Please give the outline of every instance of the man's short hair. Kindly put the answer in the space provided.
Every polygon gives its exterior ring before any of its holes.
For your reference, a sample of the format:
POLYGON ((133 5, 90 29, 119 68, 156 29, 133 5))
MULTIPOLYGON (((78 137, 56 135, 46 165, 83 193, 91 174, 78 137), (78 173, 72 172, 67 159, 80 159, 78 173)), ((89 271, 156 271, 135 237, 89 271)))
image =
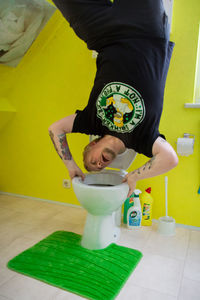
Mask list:
POLYGON ((101 137, 97 137, 99 138, 96 138, 89 143, 89 144, 85 146, 83 153, 83 158, 84 166, 87 171, 91 171, 90 170, 87 165, 86 160, 87 162, 87 156, 91 149, 91 143, 95 141, 96 142, 97 142, 103 138, 101 137))

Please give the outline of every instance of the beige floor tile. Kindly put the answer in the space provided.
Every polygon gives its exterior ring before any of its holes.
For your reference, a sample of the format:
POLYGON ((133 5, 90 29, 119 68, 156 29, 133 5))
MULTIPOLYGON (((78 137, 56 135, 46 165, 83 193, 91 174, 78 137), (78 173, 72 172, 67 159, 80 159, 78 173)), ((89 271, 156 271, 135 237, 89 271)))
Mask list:
POLYGON ((41 222, 36 226, 34 226, 31 230, 27 231, 26 232, 23 236, 29 238, 36 243, 45 238, 49 235, 56 231, 75 231, 75 228, 79 225, 76 225, 70 224, 62 220, 54 222, 51 220, 49 220, 45 222, 41 222))
POLYGON ((69 207, 65 207, 62 212, 59 213, 52 217, 52 221, 55 222, 61 220, 63 220, 69 223, 76 225, 84 224, 86 219, 87 213, 84 209, 80 208, 69 207))
MULTIPOLYGON (((200 231, 191 231, 190 234, 190 239, 189 243, 187 256, 186 258, 183 276, 184 276, 185 280, 188 279, 199 282, 199 286, 200 284, 200 231)), ((199 298, 200 300, 200 295, 199 298)))
POLYGON ((200 285, 198 281, 193 281, 189 279, 185 278, 183 278, 183 279, 180 290, 178 298, 178 300, 199 300, 200 298, 200 285))
POLYGON ((58 212, 56 212, 53 210, 46 209, 46 207, 41 207, 43 208, 35 208, 34 211, 30 210, 19 212, 17 212, 17 214, 16 218, 18 218, 22 223, 27 224, 37 225, 38 223, 39 222, 44 221, 42 222, 47 221, 55 216, 58 212))
POLYGON ((24 237, 20 237, 16 239, 15 239, 7 246, 2 249, 0 255, 0 266, 2 266, 5 268, 9 260, 13 258, 25 250, 33 246, 34 244, 32 240, 24 237))
POLYGON ((187 259, 185 265, 184 269, 184 273, 183 275, 185 278, 197 281, 199 281, 199 285, 200 283, 200 264, 198 260, 196 263, 196 261, 190 258, 191 259, 187 259))
POLYGON ((131 229, 131 230, 126 228, 125 225, 122 225, 120 234, 120 238, 118 242, 116 243, 119 245, 131 248, 142 251, 144 247, 148 240, 152 230, 152 227, 144 227, 131 229))
POLYGON ((191 231, 191 235, 189 243, 187 259, 192 260, 198 263, 200 263, 200 231, 191 231))
POLYGON ((8 208, 4 208, 0 207, 0 225, 6 223, 8 219, 11 220, 12 220, 13 215, 17 214, 16 213, 16 210, 15 210, 8 208))
POLYGON ((73 232, 80 235, 83 235, 84 231, 84 224, 80 224, 82 225, 76 225, 74 228, 73 232))
POLYGON ((40 281, 24 276, 20 274, 17 274, 7 282, 0 286, 0 295, 7 297, 13 300, 48 300, 53 299, 53 295, 57 293, 58 289, 50 285, 43 283, 40 281))
MULTIPOLYGON (((0 286, 6 282, 7 281, 11 279, 11 278, 15 276, 15 273, 10 270, 5 266, 3 267, 2 265, 0 268, 0 286)), ((1 291, 0 293, 1 295, 1 291)))
POLYGON ((188 229, 180 228, 176 228, 176 232, 175 236, 164 236, 160 234, 155 230, 151 232, 149 239, 144 248, 145 252, 152 253, 171 258, 182 259, 183 261, 186 257, 188 247, 189 243, 189 231, 188 229))
POLYGON ((29 209, 30 210, 34 211, 35 208, 38 208, 42 206, 42 201, 38 201, 25 198, 16 197, 5 195, 0 195, 0 207, 3 208, 7 208, 21 212, 26 211, 29 209))
POLYGON ((4 296, 2 296, 0 294, 0 300, 13 300, 4 296))
POLYGON ((28 231, 30 231, 34 226, 31 224, 24 224, 19 222, 19 219, 16 219, 15 223, 13 220, 9 223, 8 221, 7 223, 0 226, 0 245, 4 247, 8 246, 12 241, 22 236, 28 231))
POLYGON ((128 281, 124 288, 123 288, 119 294, 116 298, 116 300, 176 300, 177 298, 170 295, 169 295, 155 291, 137 286, 132 283, 133 279, 132 281, 128 281))
POLYGON ((86 299, 81 297, 81 296, 74 294, 71 293, 67 291, 61 291, 56 294, 52 296, 54 297, 50 300, 77 300, 86 299))
POLYGON ((177 297, 178 292, 183 272, 184 262, 183 260, 179 260, 165 257, 154 254, 149 254, 143 251, 143 257, 133 274, 134 280, 134 284, 141 287, 151 289, 155 291, 167 294, 172 296, 177 297))

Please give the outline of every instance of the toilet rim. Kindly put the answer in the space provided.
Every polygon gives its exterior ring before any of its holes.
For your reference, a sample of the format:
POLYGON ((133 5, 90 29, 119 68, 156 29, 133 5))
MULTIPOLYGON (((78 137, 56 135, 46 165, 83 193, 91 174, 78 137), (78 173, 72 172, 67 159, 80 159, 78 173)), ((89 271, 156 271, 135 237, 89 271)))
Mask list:
MULTIPOLYGON (((105 190, 112 189, 118 189, 126 186, 129 184, 126 182, 122 182, 122 183, 110 186, 99 186, 91 185, 87 183, 84 183, 84 182, 81 177, 75 176, 72 180, 72 184, 78 184, 84 187, 87 187, 93 189, 107 189, 105 190)), ((83 175, 93 175, 99 174, 99 175, 103 173, 110 174, 116 174, 123 178, 124 176, 127 172, 124 173, 119 171, 119 172, 115 170, 104 170, 104 172, 92 173, 86 173, 83 175)))
POLYGON ((124 186, 128 185, 127 182, 126 182, 119 184, 111 186, 100 186, 90 185, 83 182, 81 177, 75 177, 72 179, 72 183, 74 184, 78 184, 84 187, 86 187, 92 189, 100 189, 105 190, 106 188, 106 190, 110 189, 114 190, 112 189, 118 189, 124 186))

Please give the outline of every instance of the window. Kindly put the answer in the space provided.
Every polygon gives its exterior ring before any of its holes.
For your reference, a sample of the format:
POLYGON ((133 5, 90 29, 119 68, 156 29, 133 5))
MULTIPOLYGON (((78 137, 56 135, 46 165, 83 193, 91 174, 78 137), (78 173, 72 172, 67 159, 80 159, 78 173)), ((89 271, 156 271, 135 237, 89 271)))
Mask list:
POLYGON ((198 40, 197 57, 196 65, 195 80, 194 91, 193 102, 196 103, 200 104, 200 25, 199 28, 199 36, 198 40))
POLYGON ((170 33, 171 31, 172 26, 172 21, 173 5, 173 0, 163 0, 163 2, 167 16, 168 16, 168 20, 170 27, 170 33))
POLYGON ((185 108, 200 108, 200 24, 199 26, 199 30, 198 45, 197 50, 196 69, 195 76, 194 87, 193 98, 193 102, 191 103, 185 103, 185 108))

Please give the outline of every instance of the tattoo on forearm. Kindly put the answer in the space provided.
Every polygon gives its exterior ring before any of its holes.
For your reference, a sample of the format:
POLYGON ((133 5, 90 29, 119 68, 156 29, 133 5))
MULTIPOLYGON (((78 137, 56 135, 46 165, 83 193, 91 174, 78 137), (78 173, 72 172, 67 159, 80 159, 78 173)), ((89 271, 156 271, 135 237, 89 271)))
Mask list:
POLYGON ((54 140, 54 135, 52 131, 49 131, 49 134, 53 144, 56 151, 60 157, 62 159, 61 155, 60 155, 54 140))
POLYGON ((57 152, 59 156, 63 161, 63 159, 66 160, 70 160, 72 159, 72 155, 71 154, 67 143, 65 134, 58 135, 60 145, 61 149, 61 154, 62 152, 63 157, 60 155, 57 147, 55 143, 54 136, 53 132, 51 131, 49 131, 49 134, 52 141, 55 149, 57 152))
POLYGON ((147 162, 148 166, 149 164, 148 169, 150 169, 152 168, 153 161, 155 160, 156 156, 154 156, 150 159, 151 160, 147 162))
POLYGON ((141 174, 141 170, 144 171, 147 169, 150 170, 152 167, 153 161, 155 160, 156 156, 154 156, 146 163, 145 164, 143 167, 139 168, 136 170, 130 173, 132 173, 132 174, 136 173, 140 175, 141 174))
POLYGON ((64 134, 60 134, 62 135, 58 135, 61 149, 62 149, 62 153, 64 160, 70 160, 72 159, 72 155, 71 155, 66 139, 66 135, 64 134))

